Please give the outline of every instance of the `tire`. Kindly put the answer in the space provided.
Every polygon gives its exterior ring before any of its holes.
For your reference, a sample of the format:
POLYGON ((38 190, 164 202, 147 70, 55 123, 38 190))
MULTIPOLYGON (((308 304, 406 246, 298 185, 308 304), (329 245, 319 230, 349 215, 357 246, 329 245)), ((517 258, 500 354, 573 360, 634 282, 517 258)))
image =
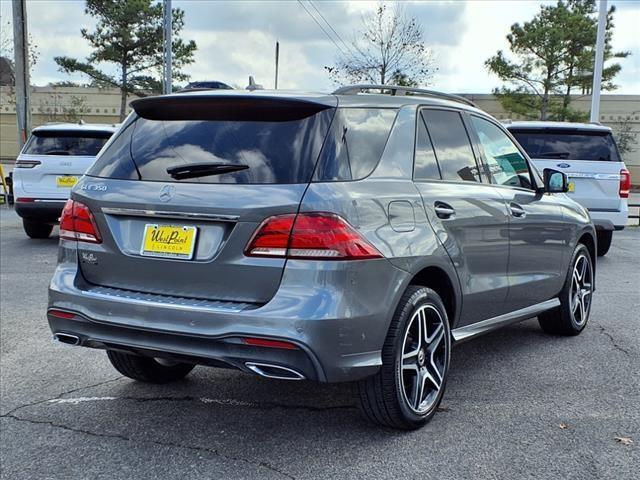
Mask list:
POLYGON ((44 223, 34 220, 25 218, 23 221, 23 226, 24 230, 28 237, 35 239, 45 239, 49 237, 53 229, 53 225, 48 224, 44 223))
POLYGON ((382 365, 378 373, 356 383, 360 409, 369 420, 376 424, 388 427, 407 430, 420 428, 433 417, 441 401, 445 389, 449 366, 451 346, 451 336, 448 318, 443 302, 436 292, 428 288, 411 285, 402 296, 391 323, 382 351, 382 365), (427 326, 427 338, 421 337, 420 324, 427 326), (416 391, 416 386, 422 377, 423 390, 416 391), (420 322, 421 314, 425 320, 420 322))
POLYGON ((196 365, 184 363, 178 363, 171 365, 164 365, 154 358, 141 356, 134 354, 111 350, 107 350, 107 354, 110 361, 114 368, 123 375, 135 380, 147 383, 161 384, 173 382, 182 379, 191 372, 196 365))
POLYGON ((603 256, 607 254, 611 246, 612 240, 613 231, 609 230, 599 230, 596 232, 597 240, 597 256, 603 256))
POLYGON ((579 243, 575 248, 563 288, 559 295, 561 306, 538 315, 538 320, 543 331, 550 334, 571 336, 579 334, 586 327, 591 309, 594 277, 594 271, 591 256, 586 246, 579 243))

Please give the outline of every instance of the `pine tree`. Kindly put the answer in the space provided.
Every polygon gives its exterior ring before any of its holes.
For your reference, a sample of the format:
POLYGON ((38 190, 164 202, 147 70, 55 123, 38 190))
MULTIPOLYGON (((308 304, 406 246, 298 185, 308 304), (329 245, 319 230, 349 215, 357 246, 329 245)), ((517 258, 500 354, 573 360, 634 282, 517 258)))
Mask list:
MULTIPOLYGON (((81 35, 92 45, 93 51, 84 61, 68 57, 56 57, 55 60, 63 71, 69 73, 80 72, 90 77, 94 85, 120 88, 121 94, 120 121, 125 118, 127 95, 138 92, 160 92, 160 78, 163 62, 163 19, 162 4, 147 0, 87 0, 85 12, 96 18, 98 22, 94 31, 90 33, 87 29, 81 29, 81 35), (111 73, 115 64, 116 74, 111 73), (103 64, 108 68, 99 68, 103 64)), ((197 47, 194 41, 185 42, 178 36, 184 25, 184 11, 180 9, 173 9, 172 31, 173 35, 172 47, 173 59, 172 66, 173 78, 179 81, 188 78, 180 69, 193 61, 193 55, 197 47)))

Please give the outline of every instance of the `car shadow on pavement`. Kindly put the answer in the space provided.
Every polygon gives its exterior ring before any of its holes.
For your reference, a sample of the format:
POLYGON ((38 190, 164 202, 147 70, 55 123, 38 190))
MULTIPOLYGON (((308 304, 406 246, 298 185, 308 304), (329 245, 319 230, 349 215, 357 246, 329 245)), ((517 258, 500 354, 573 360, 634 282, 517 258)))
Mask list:
MULTIPOLYGON (((153 385, 138 383, 125 378, 75 394, 70 398, 52 402, 37 413, 75 424, 74 428, 89 428, 104 433, 126 437, 142 437, 153 442, 171 442, 210 449, 232 449, 239 441, 256 454, 273 455, 273 442, 287 442, 292 432, 304 428, 307 438, 335 438, 338 443, 365 435, 370 440, 383 441, 405 435, 401 432, 372 426, 359 413, 355 405, 354 384, 324 384, 268 380, 233 370, 199 367, 185 380, 167 385, 153 385)), ((481 389, 483 397, 497 395, 496 384, 513 382, 514 369, 558 341, 540 332, 534 320, 507 328, 454 348, 450 379, 440 411, 425 431, 437 432, 445 418, 450 421, 463 409, 460 400, 476 397, 481 389)), ((311 453, 316 448, 308 444, 311 453)), ((409 435, 421 435, 415 431, 409 435)))

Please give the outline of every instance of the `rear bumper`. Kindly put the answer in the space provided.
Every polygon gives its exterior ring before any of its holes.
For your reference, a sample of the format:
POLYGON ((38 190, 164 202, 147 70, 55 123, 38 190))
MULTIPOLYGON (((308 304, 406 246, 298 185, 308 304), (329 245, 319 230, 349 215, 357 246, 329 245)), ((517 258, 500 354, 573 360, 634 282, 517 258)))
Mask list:
POLYGON ((57 200, 49 199, 34 199, 34 201, 26 202, 15 202, 15 211, 20 217, 29 219, 38 220, 47 223, 57 223, 65 204, 66 200, 62 199, 57 200))
POLYGON ((65 248, 63 239, 60 260, 49 289, 49 307, 75 313, 73 318, 65 319, 47 315, 53 333, 64 333, 79 336, 81 345, 96 348, 118 348, 158 357, 166 356, 200 364, 233 367, 248 371, 247 361, 281 366, 300 372, 305 378, 325 382, 336 382, 357 380, 376 373, 381 364, 381 349, 396 305, 411 277, 385 260, 354 262, 327 262, 289 261, 285 269, 280 287, 273 299, 263 306, 237 311, 221 308, 191 308, 138 299, 127 300, 126 296, 95 296, 78 271, 75 249, 65 248), (269 338, 291 342, 298 346, 297 351, 244 345, 241 337, 269 338))
POLYGON ((622 230, 626 226, 628 218, 628 207, 626 202, 624 202, 620 210, 609 210, 589 209, 589 213, 596 229, 605 230, 622 230))

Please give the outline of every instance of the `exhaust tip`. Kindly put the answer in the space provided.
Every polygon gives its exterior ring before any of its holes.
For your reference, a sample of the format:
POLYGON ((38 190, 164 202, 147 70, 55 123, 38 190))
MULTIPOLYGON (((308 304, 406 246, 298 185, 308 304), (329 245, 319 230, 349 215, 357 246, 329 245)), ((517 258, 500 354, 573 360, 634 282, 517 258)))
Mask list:
POLYGON ((70 334, 64 333, 55 333, 53 336, 54 340, 66 344, 76 346, 80 344, 80 339, 78 336, 70 334))
POLYGON ((245 366, 255 373, 265 378, 285 380, 305 380, 305 376, 299 372, 290 368, 277 365, 253 362, 246 362, 245 366))

